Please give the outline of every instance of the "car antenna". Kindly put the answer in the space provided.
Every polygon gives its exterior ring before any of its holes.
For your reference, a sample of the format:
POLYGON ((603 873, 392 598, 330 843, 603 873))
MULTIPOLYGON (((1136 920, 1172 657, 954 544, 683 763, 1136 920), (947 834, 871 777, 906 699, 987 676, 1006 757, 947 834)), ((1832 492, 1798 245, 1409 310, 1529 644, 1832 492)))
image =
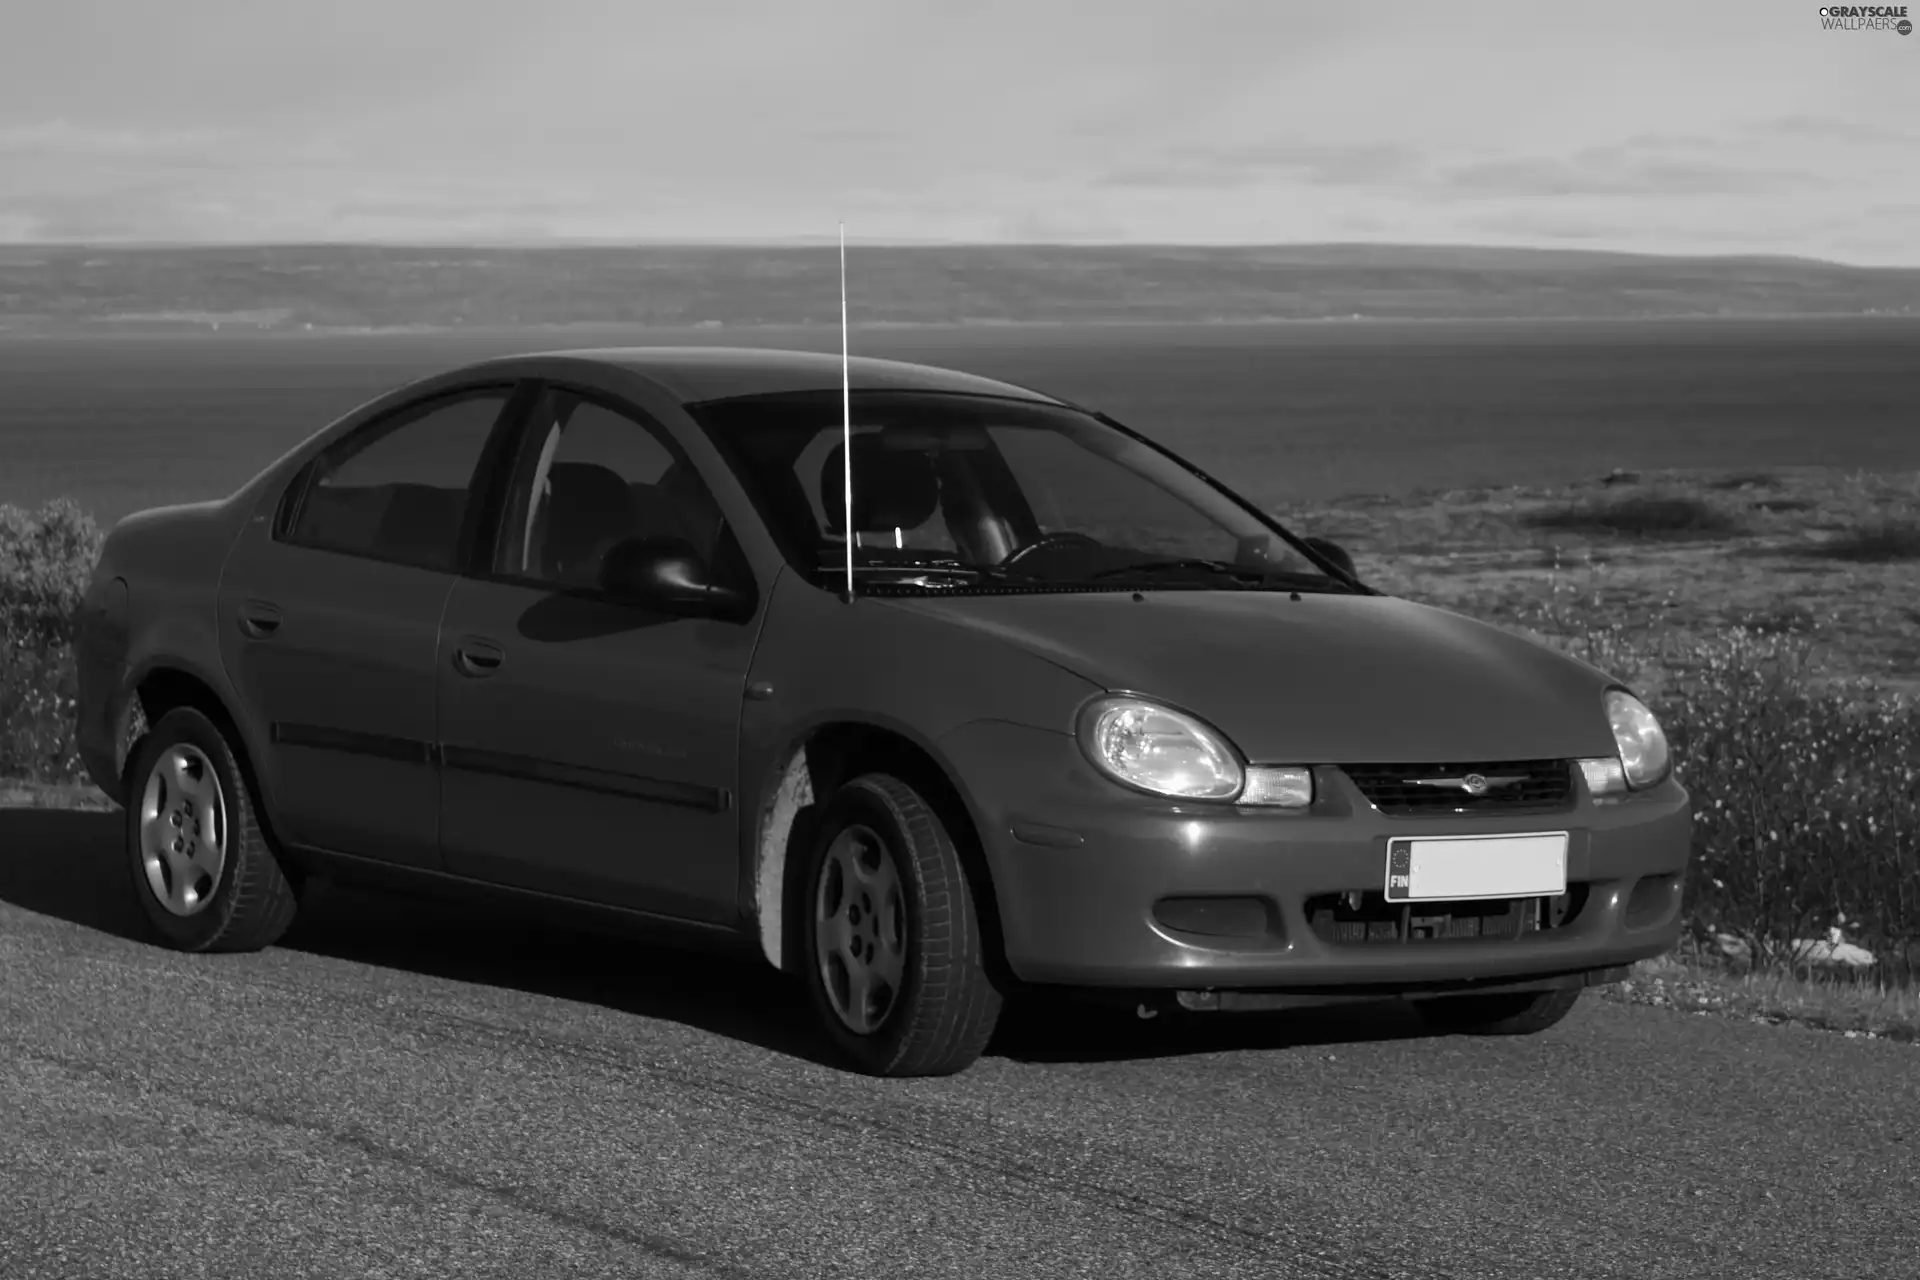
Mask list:
POLYGON ((850 604, 855 594, 854 554, 856 535, 853 524, 853 480, 851 445, 850 368, 845 257, 845 230, 843 220, 839 225, 840 291, 843 348, 842 355, 843 424, 843 529, 845 540, 845 598, 850 604))

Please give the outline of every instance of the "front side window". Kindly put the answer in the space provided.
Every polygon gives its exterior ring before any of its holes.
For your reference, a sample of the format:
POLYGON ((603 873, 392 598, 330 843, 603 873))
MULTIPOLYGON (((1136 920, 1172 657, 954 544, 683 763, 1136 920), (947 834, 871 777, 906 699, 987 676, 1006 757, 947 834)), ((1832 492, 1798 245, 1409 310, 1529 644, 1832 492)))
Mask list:
POLYGON ((596 590, 608 552, 622 542, 635 539, 684 544, 701 564, 723 571, 734 570, 735 562, 723 515, 704 481, 657 427, 625 412, 571 391, 553 388, 536 404, 523 439, 495 552, 494 571, 504 577, 570 589, 596 590))
POLYGON ((306 547, 363 556, 427 569, 451 571, 455 568, 476 472, 485 446, 510 395, 509 388, 489 388, 440 398, 401 410, 338 441, 315 460, 285 539, 306 547))
MULTIPOLYGON (((945 393, 868 391, 852 395, 853 551, 857 574, 931 589, 1011 583, 1022 589, 1152 586, 1343 591, 1351 589, 1325 574, 1278 529, 1159 449, 1082 411, 1032 402, 945 393)), ((844 570, 847 542, 842 396, 830 392, 744 397, 692 406, 692 413, 734 467, 792 562, 824 585, 844 570)))

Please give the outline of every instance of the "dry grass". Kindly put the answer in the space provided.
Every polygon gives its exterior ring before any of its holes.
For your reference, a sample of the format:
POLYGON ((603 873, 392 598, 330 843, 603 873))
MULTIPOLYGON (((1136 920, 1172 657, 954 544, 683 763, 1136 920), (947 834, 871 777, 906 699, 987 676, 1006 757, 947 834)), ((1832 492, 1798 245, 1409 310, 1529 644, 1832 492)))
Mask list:
POLYGON ((1364 577, 1388 591, 1565 642, 1605 629, 1652 638, 1674 654, 1724 636, 1734 628, 1804 641, 1813 651, 1811 677, 1822 684, 1864 680, 1887 692, 1920 693, 1920 599, 1915 599, 1912 562, 1859 552, 1901 545, 1920 520, 1920 474, 1854 474, 1807 468, 1773 473, 1649 473, 1631 485, 1596 481, 1567 488, 1514 488, 1425 493, 1406 498, 1375 496, 1279 513, 1295 528, 1335 539, 1352 552, 1364 577), (1737 521, 1737 532, 1662 537, 1649 530, 1689 526, 1691 502, 1737 521))
POLYGON ((1600 989, 1601 998, 1687 1012, 1737 1017, 1775 1025, 1798 1025, 1860 1037, 1900 1041, 1920 1046, 1920 988, 1837 977, 1803 978, 1776 970, 1738 972, 1726 966, 1676 955, 1636 965, 1627 982, 1600 989))
POLYGON ((1778 474, 1772 472, 1740 471, 1702 481, 1702 488, 1719 492, 1771 487, 1779 482, 1778 474))
POLYGON ((1866 564, 1909 563, 1920 560, 1920 519, 1887 519, 1853 529, 1811 550, 1809 554, 1820 558, 1866 564))
POLYGON ((1685 494, 1641 494, 1621 498, 1596 500, 1530 512, 1521 519, 1527 527, 1577 534, 1639 538, 1681 539, 1724 538, 1744 531, 1739 517, 1718 504, 1685 494))
POLYGON ((49 783, 12 781, 0 783, 0 808, 69 809, 92 811, 106 811, 118 808, 112 800, 91 783, 49 783))

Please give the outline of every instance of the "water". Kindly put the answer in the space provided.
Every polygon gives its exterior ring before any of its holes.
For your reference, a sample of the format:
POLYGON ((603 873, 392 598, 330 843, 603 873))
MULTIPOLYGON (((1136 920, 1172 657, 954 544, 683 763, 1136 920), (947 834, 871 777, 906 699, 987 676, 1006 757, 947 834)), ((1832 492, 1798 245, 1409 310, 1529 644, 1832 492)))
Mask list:
MULTIPOLYGON (((1920 320, 1318 324, 858 330, 855 352, 945 364, 1033 386, 1100 408, 1172 446, 1264 503, 1318 502, 1352 492, 1405 493, 1419 488, 1561 483, 1624 468, 1832 465, 1869 470, 1920 470, 1920 320)), ((31 505, 68 494, 106 523, 139 507, 225 495, 289 447, 357 404, 408 379, 493 353, 628 343, 717 343, 839 351, 837 329, 707 330, 689 331, 594 330, 383 335, 198 334, 0 341, 0 502, 31 505)))

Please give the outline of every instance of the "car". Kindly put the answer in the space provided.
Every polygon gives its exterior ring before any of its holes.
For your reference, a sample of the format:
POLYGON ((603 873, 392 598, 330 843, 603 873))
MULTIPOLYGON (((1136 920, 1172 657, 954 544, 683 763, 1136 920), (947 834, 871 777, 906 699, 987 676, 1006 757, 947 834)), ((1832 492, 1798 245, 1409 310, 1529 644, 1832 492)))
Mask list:
POLYGON ((1533 1033, 1563 1019, 1582 993, 1677 942, 1693 812, 1657 718, 1630 688, 1589 664, 1487 624, 1379 591, 1335 542, 1296 533, 1207 473, 1100 411, 1017 385, 927 365, 808 352, 639 346, 488 358, 406 384, 327 424, 226 499, 135 513, 106 536, 78 620, 78 745, 92 779, 124 807, 128 879, 157 941, 187 951, 257 950, 282 937, 310 886, 328 881, 513 896, 589 926, 756 953, 804 990, 824 1040, 849 1068, 884 1077, 956 1073, 982 1054, 1009 1000, 1063 995, 1176 1018, 1382 999, 1411 1001, 1437 1033, 1533 1033))

